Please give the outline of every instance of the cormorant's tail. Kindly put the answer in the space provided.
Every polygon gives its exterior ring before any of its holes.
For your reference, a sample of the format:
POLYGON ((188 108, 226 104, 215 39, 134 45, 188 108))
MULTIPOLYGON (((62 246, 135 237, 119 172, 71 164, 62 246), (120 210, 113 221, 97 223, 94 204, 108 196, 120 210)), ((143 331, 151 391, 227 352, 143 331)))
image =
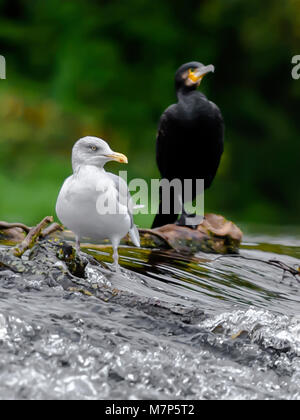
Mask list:
POLYGON ((140 247, 140 237, 139 232, 136 226, 133 224, 132 228, 130 229, 129 233, 131 240, 136 247, 140 247))

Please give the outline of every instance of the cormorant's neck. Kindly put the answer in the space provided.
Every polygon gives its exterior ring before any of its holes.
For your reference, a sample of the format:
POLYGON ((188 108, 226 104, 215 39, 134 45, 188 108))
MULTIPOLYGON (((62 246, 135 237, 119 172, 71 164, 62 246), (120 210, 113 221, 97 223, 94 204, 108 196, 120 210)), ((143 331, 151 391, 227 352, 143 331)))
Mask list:
POLYGON ((186 88, 188 87, 184 86, 179 88, 176 90, 176 95, 179 102, 182 101, 184 102, 188 100, 192 97, 196 95, 198 98, 203 97, 201 98, 206 99, 205 95, 200 92, 196 89, 186 88))

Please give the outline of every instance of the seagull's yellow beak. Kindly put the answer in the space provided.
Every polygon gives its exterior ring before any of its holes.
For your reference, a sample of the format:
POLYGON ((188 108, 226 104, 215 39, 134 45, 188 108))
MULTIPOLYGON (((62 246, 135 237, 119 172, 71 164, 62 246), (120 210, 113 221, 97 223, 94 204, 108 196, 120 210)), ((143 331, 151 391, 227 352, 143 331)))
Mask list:
POLYGON ((117 161, 117 162, 126 164, 128 163, 128 159, 124 154, 113 152, 112 154, 106 155, 106 156, 112 160, 117 161))

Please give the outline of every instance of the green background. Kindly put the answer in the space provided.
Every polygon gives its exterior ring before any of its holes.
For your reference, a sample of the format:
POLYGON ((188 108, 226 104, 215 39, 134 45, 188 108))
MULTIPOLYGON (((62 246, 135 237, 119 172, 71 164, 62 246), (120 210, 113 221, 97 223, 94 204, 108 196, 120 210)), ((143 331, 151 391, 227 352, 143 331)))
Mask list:
MULTIPOLYGON (((129 157, 128 169, 115 163, 108 166, 111 171, 129 169, 129 178, 142 177, 148 180, 159 177, 155 162, 155 140, 158 120, 164 109, 174 101, 174 72, 182 63, 193 60, 215 65, 217 71, 204 79, 200 88, 221 108, 226 124, 226 138, 225 153, 215 182, 205 196, 206 211, 219 213, 238 222, 280 225, 285 224, 298 224, 300 210, 299 181, 300 156, 299 117, 300 82, 292 79, 292 57, 300 52, 300 0, 250 0, 163 1, 125 0, 96 1, 66 0, 0 0, 0 52, 7 60, 7 80, 0 80, 0 219, 35 224, 46 215, 54 215, 57 194, 64 179, 71 171, 70 155, 73 142, 85 135, 94 135, 106 139, 114 150, 124 153, 129 157)), ((138 225, 149 226, 153 216, 137 216, 138 225)), ((199 166, 205 157, 199 156, 199 166)))

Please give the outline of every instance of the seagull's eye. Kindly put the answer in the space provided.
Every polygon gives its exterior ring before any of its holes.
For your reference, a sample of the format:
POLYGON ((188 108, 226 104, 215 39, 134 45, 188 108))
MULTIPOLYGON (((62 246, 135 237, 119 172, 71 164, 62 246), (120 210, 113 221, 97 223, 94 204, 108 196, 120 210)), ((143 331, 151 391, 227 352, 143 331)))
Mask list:
POLYGON ((97 147, 95 146, 91 146, 91 150, 93 151, 97 151, 97 147))

